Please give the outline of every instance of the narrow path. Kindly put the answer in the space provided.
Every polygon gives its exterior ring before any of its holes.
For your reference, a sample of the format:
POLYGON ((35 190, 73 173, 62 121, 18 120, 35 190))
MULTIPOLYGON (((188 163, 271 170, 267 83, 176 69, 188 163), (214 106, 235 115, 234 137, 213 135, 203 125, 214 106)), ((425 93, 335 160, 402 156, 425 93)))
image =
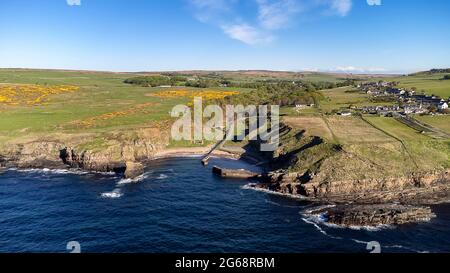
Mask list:
POLYGON ((339 138, 335 135, 329 123, 327 118, 322 113, 321 117, 322 119, 325 123, 333 138, 334 142, 336 142, 336 144, 340 144, 339 138))

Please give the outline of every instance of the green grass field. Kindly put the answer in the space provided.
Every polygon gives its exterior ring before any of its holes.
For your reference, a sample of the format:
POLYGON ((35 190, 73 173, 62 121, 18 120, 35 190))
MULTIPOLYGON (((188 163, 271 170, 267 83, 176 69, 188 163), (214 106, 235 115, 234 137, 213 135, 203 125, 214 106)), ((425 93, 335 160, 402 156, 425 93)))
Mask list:
POLYGON ((392 118, 376 117, 366 117, 366 119, 377 127, 398 138, 404 141, 410 141, 427 140, 430 138, 424 135, 417 131, 403 124, 392 118))
MULTIPOLYGON (((167 130, 172 120, 169 113, 174 105, 190 103, 191 98, 182 96, 154 96, 169 91, 205 92, 212 89, 202 89, 179 87, 170 89, 142 87, 123 83, 124 79, 135 76, 135 74, 121 73, 27 70, 0 70, 0 85, 36 84, 41 86, 70 85, 76 86, 80 89, 70 93, 51 95, 40 104, 34 105, 21 104, 17 105, 0 104, 0 145, 11 142, 20 143, 36 139, 67 138, 74 136, 79 140, 79 147, 92 150, 103 149, 113 140, 118 137, 133 138, 134 132, 143 128, 158 128, 162 131, 167 130)), ((403 167, 400 163, 410 156, 422 165, 431 169, 435 166, 449 165, 450 146, 448 140, 435 140, 391 118, 365 117, 369 123, 358 117, 339 117, 331 113, 354 106, 380 105, 380 103, 372 103, 369 96, 350 87, 345 87, 321 91, 325 98, 319 105, 299 111, 292 107, 282 107, 281 112, 288 124, 310 136, 320 136, 328 142, 344 145, 345 149, 356 155, 364 156, 380 164, 388 160, 392 166, 403 167), (407 153, 403 150, 402 145, 406 147, 407 153)), ((416 117, 422 122, 447 132, 450 131, 448 116, 426 117, 416 117)), ((230 91, 251 92, 251 89, 215 88, 215 92, 230 91)), ((189 142, 168 143, 173 147, 200 146, 189 142)), ((308 75, 323 80, 337 80, 328 74, 328 79, 319 74, 308 75)), ((441 84, 438 89, 446 90, 446 83, 437 80, 434 84, 441 84)), ((234 75, 237 79, 257 77, 253 75, 234 75)))
MULTIPOLYGON (((169 89, 141 87, 123 83, 124 79, 132 77, 132 74, 89 72, 56 71, 20 70, 0 70, 0 84, 10 84, 65 85, 73 85, 81 88, 76 92, 50 96, 47 101, 39 105, 19 105, 13 106, 0 103, 0 141, 15 140, 58 133, 68 134, 89 133, 100 135, 105 132, 118 131, 124 131, 147 126, 167 126, 171 118, 169 114, 174 105, 190 103, 190 99, 186 97, 159 98, 151 95, 160 92, 165 92, 169 89)), ((171 89, 202 92, 206 89, 200 89, 180 87, 171 89)), ((241 89, 219 88, 215 91, 248 91, 241 89)))
POLYGON ((437 166, 450 167, 450 139, 442 140, 435 140, 399 122, 392 118, 374 117, 366 117, 366 119, 377 127, 391 135, 401 140, 408 152, 410 156, 417 166, 417 168, 425 170, 434 168, 437 166))
POLYGON ((420 116, 416 118, 419 120, 419 121, 432 126, 441 130, 449 134, 450 134, 450 117, 446 116, 420 116))
POLYGON ((423 92, 429 95, 434 95, 439 96, 445 98, 450 98, 450 80, 442 80, 445 74, 434 74, 432 75, 421 75, 407 76, 392 78, 386 78, 385 81, 396 81, 400 82, 400 87, 408 88, 412 88, 416 87, 418 92, 423 92))

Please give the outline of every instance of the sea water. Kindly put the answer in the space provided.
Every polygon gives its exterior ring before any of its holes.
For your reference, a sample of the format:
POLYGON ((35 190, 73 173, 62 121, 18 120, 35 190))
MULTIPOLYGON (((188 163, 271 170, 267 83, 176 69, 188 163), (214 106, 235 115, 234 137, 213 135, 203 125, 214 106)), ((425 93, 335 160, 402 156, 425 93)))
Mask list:
POLYGON ((125 180, 112 174, 43 170, 10 170, 0 175, 0 252, 67 252, 67 243, 74 241, 80 244, 82 252, 146 252, 150 253, 173 252, 297 252, 355 252, 360 253, 369 252, 366 245, 373 240, 380 243, 382 252, 450 252, 450 205, 432 207, 438 217, 428 223, 391 227, 346 229, 324 224, 319 217, 315 218, 302 213, 318 206, 301 200, 252 190, 246 186, 250 181, 223 179, 212 174, 211 168, 215 165, 231 168, 248 168, 257 171, 255 167, 241 161, 221 159, 212 159, 209 167, 202 166, 198 158, 176 158, 153 161, 148 167, 145 174, 133 180, 125 180))

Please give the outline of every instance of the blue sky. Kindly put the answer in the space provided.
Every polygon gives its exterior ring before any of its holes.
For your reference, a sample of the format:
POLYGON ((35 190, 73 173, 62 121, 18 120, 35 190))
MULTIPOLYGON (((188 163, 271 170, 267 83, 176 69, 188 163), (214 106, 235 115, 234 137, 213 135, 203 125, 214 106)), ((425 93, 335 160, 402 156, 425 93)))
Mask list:
POLYGON ((442 67, 450 67, 450 36, 447 29, 450 24, 450 1, 446 0, 0 0, 0 67, 52 68, 121 71, 183 70, 188 69, 226 70, 247 69, 343 71, 356 73, 407 72, 442 67))

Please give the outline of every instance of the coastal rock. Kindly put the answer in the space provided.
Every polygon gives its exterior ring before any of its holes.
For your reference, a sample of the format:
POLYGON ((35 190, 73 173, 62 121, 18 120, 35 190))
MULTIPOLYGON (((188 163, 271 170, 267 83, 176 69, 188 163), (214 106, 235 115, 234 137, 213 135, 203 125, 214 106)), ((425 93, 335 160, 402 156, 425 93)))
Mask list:
POLYGON ((11 167, 26 168, 39 168, 62 169, 67 167, 61 162, 58 156, 59 155, 59 151, 63 145, 57 142, 48 141, 44 142, 34 141, 18 145, 12 145, 8 147, 7 153, 3 160, 5 166, 11 167))
POLYGON ((436 216, 429 207, 408 206, 392 204, 390 205, 342 205, 313 212, 316 214, 321 214, 326 220, 326 222, 340 226, 346 227, 359 226, 366 226, 373 227, 385 225, 399 225, 411 223, 426 222, 433 218, 437 217, 436 216))
POLYGON ((419 173, 403 177, 393 177, 366 179, 344 180, 322 180, 318 175, 292 173, 286 172, 277 172, 269 173, 265 178, 262 183, 256 186, 260 188, 284 194, 298 195, 312 200, 323 201, 331 201, 336 203, 357 202, 361 204, 374 204, 396 202, 401 202, 405 204, 436 204, 450 201, 450 170, 425 173, 419 173))
POLYGON ((116 156, 114 152, 110 149, 100 152, 86 151, 79 153, 74 149, 70 148, 65 148, 60 151, 60 157, 63 163, 73 168, 78 168, 91 171, 106 172, 124 172, 126 167, 124 161, 120 158, 116 156))
POLYGON ((37 138, 28 140, 28 142, 17 143, 13 142, 0 148, 0 166, 26 168, 78 168, 90 171, 124 173, 127 161, 136 162, 141 162, 154 158, 158 151, 165 149, 169 142, 169 134, 166 130, 162 130, 153 126, 148 128, 143 128, 122 132, 113 132, 108 134, 101 138, 92 134, 74 135, 58 134, 46 136, 45 139, 37 138))
POLYGON ((408 176, 398 177, 371 178, 367 179, 341 180, 324 180, 321 176, 317 176, 304 184, 305 194, 309 196, 313 196, 318 198, 325 197, 332 195, 346 195, 366 193, 369 194, 375 192, 391 192, 393 195, 397 191, 412 189, 425 190, 441 184, 444 186, 450 181, 450 174, 449 169, 445 171, 437 171, 433 172, 412 174, 408 176))
POLYGON ((132 162, 131 163, 130 161, 126 163, 126 169, 124 174, 125 178, 130 179, 136 178, 144 173, 144 165, 140 163, 132 162))
POLYGON ((261 174, 252 172, 244 169, 226 169, 215 166, 214 168, 213 166, 213 173, 220 176, 224 178, 245 179, 253 179, 257 178, 261 176, 261 174))
POLYGON ((261 178, 263 183, 255 185, 255 187, 264 189, 272 191, 283 194, 304 196, 306 197, 303 185, 301 181, 296 173, 291 173, 278 171, 276 172, 272 172, 261 178))

